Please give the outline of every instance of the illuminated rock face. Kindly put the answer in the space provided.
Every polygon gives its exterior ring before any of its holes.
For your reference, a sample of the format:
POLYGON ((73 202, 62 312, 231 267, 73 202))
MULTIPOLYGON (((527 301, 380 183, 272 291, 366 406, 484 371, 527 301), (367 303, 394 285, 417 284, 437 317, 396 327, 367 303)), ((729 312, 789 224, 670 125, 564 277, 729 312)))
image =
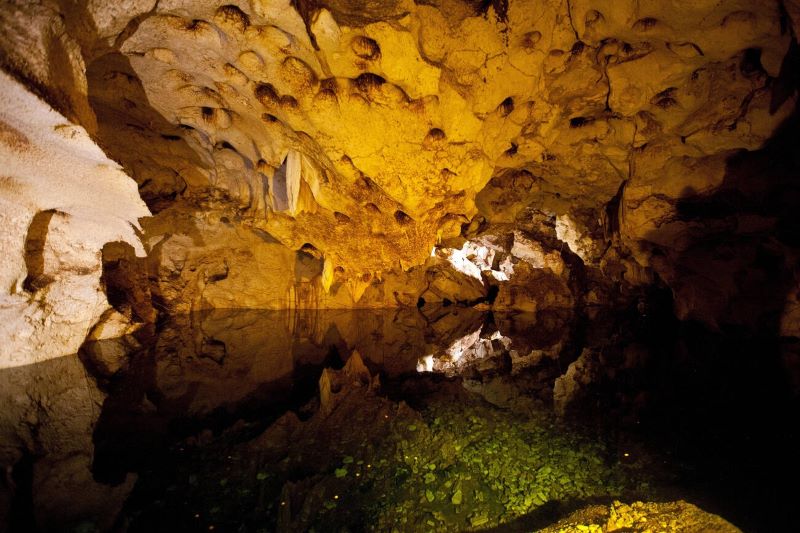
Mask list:
POLYGON ((558 533, 566 531, 613 531, 618 529, 629 528, 635 531, 646 531, 652 528, 667 531, 675 531, 690 529, 701 531, 718 531, 722 533, 739 533, 741 530, 721 517, 704 511, 696 506, 683 500, 659 503, 638 501, 630 504, 615 501, 610 505, 597 505, 589 506, 575 512, 551 526, 542 529, 542 533, 558 533))
POLYGON ((0 180, 0 218, 3 228, 0 238, 0 278, 3 288, 0 293, 0 368, 18 366, 76 352, 90 329, 109 307, 101 285, 101 249, 106 242, 118 241, 129 243, 142 256, 144 251, 137 236, 138 218, 149 215, 149 211, 138 196, 134 182, 92 142, 83 129, 71 123, 6 75, 0 73, 0 159, 4 163, 0 180))
MULTIPOLYGON (((791 36, 797 10, 793 2, 783 12, 775 2, 703 1, 694 3, 518 0, 491 4, 454 0, 369 2, 355 0, 218 2, 133 0, 111 5, 85 1, 63 13, 55 6, 7 10, 2 14, 4 65, 94 135, 101 147, 133 177, 155 216, 143 224, 152 294, 169 313, 212 307, 372 307, 413 305, 421 298, 450 299, 454 273, 431 267, 431 248, 458 249, 486 232, 486 225, 528 226, 532 210, 548 218, 561 245, 541 248, 522 270, 527 284, 535 284, 543 268, 566 280, 556 265, 564 249, 609 279, 635 285, 651 282, 656 274, 674 288, 682 316, 709 319, 731 305, 731 288, 722 287, 717 308, 684 284, 677 272, 694 268, 684 254, 707 228, 681 214, 681 201, 712 193, 725 183, 736 151, 759 149, 793 111, 796 98, 789 74, 797 45, 791 36)), ((480 286, 459 279, 460 300, 471 301, 483 296, 480 286)), ((501 288, 498 304, 530 308, 538 294, 519 306, 501 288)), ((551 299, 555 306, 576 299, 558 290, 551 299)), ((784 330, 795 328, 791 307, 784 330)))

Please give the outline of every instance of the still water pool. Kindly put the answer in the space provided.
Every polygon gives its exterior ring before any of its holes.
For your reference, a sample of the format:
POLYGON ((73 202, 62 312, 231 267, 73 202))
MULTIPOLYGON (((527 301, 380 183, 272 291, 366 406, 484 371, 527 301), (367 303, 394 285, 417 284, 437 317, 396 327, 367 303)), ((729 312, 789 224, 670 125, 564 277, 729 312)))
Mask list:
POLYGON ((1 372, 4 412, 0 425, 9 487, 2 502, 16 531, 535 531, 592 502, 689 500, 749 531, 769 531, 784 520, 783 495, 774 485, 798 466, 788 449, 798 430, 788 422, 793 410, 765 412, 778 394, 774 379, 718 338, 656 329, 634 317, 578 319, 563 313, 502 315, 473 309, 447 308, 425 312, 419 310, 282 312, 225 310, 175 317, 134 337, 86 345, 79 355, 1 372))

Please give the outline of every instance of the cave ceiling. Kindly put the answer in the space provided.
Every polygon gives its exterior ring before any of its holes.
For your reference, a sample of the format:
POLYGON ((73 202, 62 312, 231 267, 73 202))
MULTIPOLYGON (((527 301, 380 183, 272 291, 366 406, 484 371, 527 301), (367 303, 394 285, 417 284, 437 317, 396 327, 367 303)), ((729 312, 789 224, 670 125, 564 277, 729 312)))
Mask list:
POLYGON ((124 7, 86 6, 81 16, 97 37, 84 43, 88 100, 98 122, 97 141, 138 181, 142 195, 156 212, 178 198, 202 209, 225 204, 243 224, 263 230, 293 250, 310 243, 336 265, 357 274, 422 264, 434 244, 457 235, 476 215, 511 223, 523 208, 530 205, 556 213, 583 211, 595 219, 619 193, 628 197, 628 238, 641 239, 671 210, 670 201, 688 188, 698 192, 718 184, 730 151, 761 146, 792 108, 792 102, 775 102, 774 84, 792 40, 779 5, 768 2, 650 2, 524 1, 485 3, 453 1, 329 2, 243 2, 231 4, 169 0, 125 3, 124 7))
POLYGON ((671 218, 676 198, 717 188, 731 153, 759 148, 794 109, 794 95, 780 92, 782 67, 793 44, 794 3, 738 1, 558 1, 368 0, 212 2, 185 0, 137 0, 110 3, 65 1, 3 16, 6 27, 15 25, 34 42, 58 42, 44 47, 43 57, 14 58, 9 34, 4 36, 5 62, 31 78, 52 80, 46 91, 65 114, 80 122, 138 183, 141 195, 155 214, 177 205, 258 231, 292 250, 311 249, 349 277, 422 265, 434 245, 458 237, 472 220, 513 223, 533 208, 556 216, 568 213, 586 228, 614 229, 633 251, 647 249, 642 242, 674 247, 685 224, 676 229, 671 218), (610 222, 608 205, 624 207, 610 222), (35 29, 49 19, 55 29, 35 29), (56 35, 60 24, 69 36, 56 35))

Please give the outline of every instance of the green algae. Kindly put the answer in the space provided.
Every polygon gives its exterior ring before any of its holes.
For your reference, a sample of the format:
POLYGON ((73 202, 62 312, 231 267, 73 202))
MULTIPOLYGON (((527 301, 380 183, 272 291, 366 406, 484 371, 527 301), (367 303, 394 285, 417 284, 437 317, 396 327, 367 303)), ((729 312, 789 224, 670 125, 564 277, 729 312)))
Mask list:
MULTIPOLYGON (((577 501, 594 498, 612 498, 650 487, 629 468, 619 463, 606 443, 560 425, 546 412, 514 412, 493 407, 481 401, 452 401, 444 395, 416 411, 405 408, 376 425, 365 427, 362 434, 348 427, 326 434, 323 447, 316 436, 292 444, 274 459, 253 462, 245 455, 230 462, 237 468, 194 473, 190 483, 193 500, 210 501, 210 505, 198 504, 198 509, 222 506, 209 523, 218 524, 248 522, 251 530, 277 530, 356 531, 460 531, 493 527, 529 515, 550 502, 577 501), (288 514, 288 502, 298 502, 288 514), (229 479, 224 486, 218 480, 229 479)), ((213 445, 205 453, 213 455, 213 445)))
MULTIPOLYGON (((403 530, 450 531, 454 529, 482 528, 500 524, 528 514, 551 501, 563 501, 602 497, 615 498, 639 485, 620 464, 607 459, 611 454, 603 443, 558 426, 551 418, 540 414, 525 416, 478 404, 436 402, 428 405, 412 434, 408 422, 399 420, 390 427, 381 447, 372 451, 374 455, 358 459, 362 465, 357 471, 357 486, 339 487, 341 493, 348 491, 359 496, 349 503, 369 513, 368 529, 389 531, 397 524, 404 524, 403 530), (372 462, 372 469, 363 468, 364 461, 372 462), (369 492, 360 491, 358 487, 369 487, 369 492)), ((337 523, 337 517, 329 516, 315 523, 337 523)))

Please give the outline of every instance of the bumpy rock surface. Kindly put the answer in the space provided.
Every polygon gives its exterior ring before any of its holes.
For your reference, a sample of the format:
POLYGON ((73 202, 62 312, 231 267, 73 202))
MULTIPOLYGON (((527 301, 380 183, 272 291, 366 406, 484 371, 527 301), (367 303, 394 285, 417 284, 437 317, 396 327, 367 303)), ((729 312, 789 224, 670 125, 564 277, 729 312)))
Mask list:
POLYGON ((584 532, 595 533, 623 531, 632 532, 660 531, 665 533, 691 531, 701 532, 738 533, 740 530, 720 517, 704 511, 692 504, 682 501, 660 503, 652 502, 635 502, 631 504, 616 502, 609 506, 591 506, 576 512, 557 524, 540 530, 544 533, 573 533, 584 532))
MULTIPOLYGON (((655 273, 674 287, 681 315, 713 322, 721 314, 734 321, 738 287, 725 281, 714 294, 697 290, 710 262, 692 255, 694 244, 733 222, 745 238, 774 230, 779 221, 761 214, 711 222, 687 215, 686 202, 705 199, 730 179, 733 154, 760 149, 794 109, 795 3, 729 1, 680 3, 525 1, 482 3, 455 0, 371 2, 353 0, 217 2, 142 1, 106 6, 91 2, 63 10, 54 3, 3 10, 3 64, 65 113, 85 126, 137 181, 142 195, 157 215, 146 230, 155 292, 171 311, 210 307, 330 307, 403 305, 420 297, 425 276, 406 278, 408 269, 423 264, 434 246, 462 235, 462 225, 478 233, 483 222, 525 225, 533 207, 553 220, 558 239, 583 261, 633 284, 651 282, 655 273), (361 304, 361 297, 376 278, 419 288, 361 304), (295 255, 310 250, 318 263, 299 276, 295 255), (336 296, 329 292, 338 281, 344 287, 336 296), (688 270, 695 281, 678 279, 688 270)), ((739 263, 722 265, 741 275, 752 270, 749 257, 739 263)), ((784 331, 795 329, 795 306, 789 307, 784 331)))
POLYGON ((76 352, 89 330, 109 307, 101 285, 102 264, 101 249, 109 241, 128 242, 141 256, 145 253, 136 232, 140 230, 138 218, 151 214, 138 195, 133 181, 94 144, 82 128, 71 123, 5 74, 0 73, 0 159, 4 163, 0 181, 0 218, 3 228, 0 238, 0 279, 3 288, 0 293, 0 369, 76 352))

